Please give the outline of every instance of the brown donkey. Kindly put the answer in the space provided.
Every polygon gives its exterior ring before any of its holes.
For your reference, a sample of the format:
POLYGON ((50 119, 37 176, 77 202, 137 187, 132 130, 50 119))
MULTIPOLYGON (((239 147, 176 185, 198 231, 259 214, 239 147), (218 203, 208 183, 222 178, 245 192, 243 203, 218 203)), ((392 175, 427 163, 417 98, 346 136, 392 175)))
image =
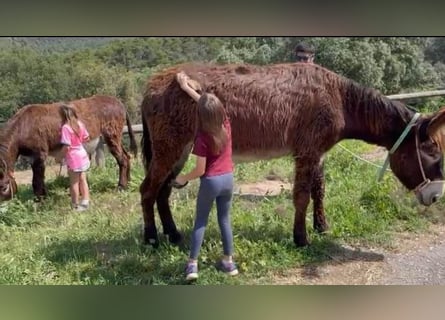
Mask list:
POLYGON ((414 190, 421 204, 429 205, 441 196, 444 184, 442 168, 443 148, 441 128, 445 121, 445 108, 431 115, 419 115, 401 103, 390 100, 376 90, 364 87, 317 65, 295 63, 264 66, 240 65, 208 65, 186 64, 170 68, 152 77, 148 85, 141 108, 143 119, 143 153, 145 160, 146 176, 140 187, 141 201, 145 226, 143 240, 157 247, 158 239, 154 216, 154 205, 156 201, 164 232, 174 244, 181 240, 181 234, 177 231, 170 209, 168 199, 171 192, 170 182, 182 169, 194 139, 197 128, 197 104, 181 89, 175 79, 176 72, 184 71, 201 85, 203 91, 212 92, 221 99, 231 120, 234 158, 244 160, 267 159, 289 155, 295 157, 295 177, 293 195, 295 214, 293 233, 294 241, 297 246, 308 245, 306 229, 306 210, 312 196, 314 211, 313 227, 321 233, 328 229, 323 206, 324 190, 323 155, 342 139, 358 139, 390 149, 390 165, 397 178, 410 190, 414 190))
MULTIPOLYGON (((61 148, 60 139, 60 132, 62 124, 59 108, 63 102, 48 104, 36 104, 24 106, 10 119, 2 130, 0 136, 0 200, 10 199, 17 188, 13 177, 14 165, 19 155, 30 158, 33 173, 32 184, 34 194, 39 197, 47 194, 46 188, 44 184, 45 161, 48 156, 57 156, 61 148)), ((110 151, 117 161, 119 168, 118 188, 126 188, 130 175, 130 158, 122 143, 122 133, 125 123, 128 125, 131 144, 130 149, 137 156, 137 146, 126 109, 122 102, 115 97, 99 95, 65 103, 75 108, 80 120, 84 122, 90 135, 90 142, 85 146, 90 154, 96 149, 100 136, 102 136, 110 151)))

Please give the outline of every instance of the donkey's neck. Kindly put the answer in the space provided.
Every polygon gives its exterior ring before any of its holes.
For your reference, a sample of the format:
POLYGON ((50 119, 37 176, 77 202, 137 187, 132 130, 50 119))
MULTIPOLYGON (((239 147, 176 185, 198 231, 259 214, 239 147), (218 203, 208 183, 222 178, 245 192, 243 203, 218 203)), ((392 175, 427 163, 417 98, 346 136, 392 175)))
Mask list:
POLYGON ((344 138, 359 139, 369 143, 380 145, 390 149, 399 137, 415 113, 400 103, 392 101, 373 89, 365 88, 361 87, 356 84, 351 84, 346 95, 345 108, 345 125, 344 138))

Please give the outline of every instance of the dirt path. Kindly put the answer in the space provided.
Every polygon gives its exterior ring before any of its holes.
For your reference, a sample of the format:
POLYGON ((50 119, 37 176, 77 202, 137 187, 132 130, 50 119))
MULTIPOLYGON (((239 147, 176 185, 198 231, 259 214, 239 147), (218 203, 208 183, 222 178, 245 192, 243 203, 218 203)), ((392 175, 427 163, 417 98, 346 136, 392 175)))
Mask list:
MULTIPOLYGON (((16 180, 17 184, 21 185, 25 185, 33 183, 32 182, 32 171, 30 170, 24 170, 22 171, 15 171, 14 175, 16 180)), ((67 176, 66 166, 63 167, 61 172, 60 169, 60 165, 47 165, 45 170, 45 174, 46 178, 53 178, 60 174, 67 176)))
POLYGON ((444 239, 445 231, 445 226, 433 226, 429 233, 411 239, 406 235, 398 235, 395 252, 378 249, 352 248, 347 246, 341 246, 336 253, 332 254, 330 262, 320 265, 314 265, 288 270, 281 274, 275 275, 274 284, 337 285, 435 285, 445 284, 445 243, 444 239))
MULTIPOLYGON (((420 285, 425 284, 432 285, 445 284, 445 224, 441 223, 432 227, 427 233, 419 235, 407 234, 399 234, 396 238, 394 245, 395 249, 391 251, 378 248, 355 248, 347 246, 341 246, 334 248, 330 254, 331 262, 320 265, 314 265, 288 270, 281 274, 274 275, 274 284, 302 284, 371 285, 392 285, 403 284, 420 285)), ((265 180, 257 183, 237 185, 236 191, 240 196, 248 199, 280 194, 283 190, 290 190, 292 186, 286 182, 265 180)), ((381 151, 375 153, 380 157, 381 151)))

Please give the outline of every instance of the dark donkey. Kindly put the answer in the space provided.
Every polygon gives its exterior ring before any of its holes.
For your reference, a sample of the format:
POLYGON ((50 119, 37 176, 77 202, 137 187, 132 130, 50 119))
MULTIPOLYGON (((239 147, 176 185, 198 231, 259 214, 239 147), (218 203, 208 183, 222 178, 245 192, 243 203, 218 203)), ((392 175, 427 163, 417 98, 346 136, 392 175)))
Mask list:
POLYGON ((295 158, 295 177, 293 195, 295 214, 293 233, 295 245, 300 246, 308 245, 306 230, 306 210, 312 196, 314 209, 313 227, 320 233, 328 229, 323 206, 324 190, 323 155, 342 139, 359 139, 391 149, 401 135, 406 136, 396 150, 391 150, 390 165, 397 178, 410 190, 415 190, 420 202, 425 205, 429 205, 441 196, 444 182, 442 168, 443 148, 441 128, 445 121, 445 108, 431 115, 419 115, 401 103, 390 100, 376 90, 364 87, 317 65, 296 63, 265 66, 237 65, 220 66, 187 64, 174 67, 153 76, 149 82, 141 108, 143 119, 143 154, 145 158, 146 176, 140 187, 141 200, 145 226, 144 241, 158 246, 158 239, 154 216, 154 205, 156 201, 164 232, 172 243, 181 241, 181 234, 177 231, 168 202, 171 191, 170 182, 182 168, 192 145, 197 128, 197 104, 181 90, 175 79, 175 73, 184 71, 201 86, 203 91, 212 92, 221 99, 231 120, 233 140, 233 153, 236 159, 246 160, 263 159, 291 155, 295 158))
MULTIPOLYGON (((61 148, 60 139, 60 132, 62 124, 62 120, 59 110, 63 102, 48 104, 35 104, 22 107, 7 123, 0 133, 0 163, 2 167, 0 179, 0 199, 5 200, 10 199, 16 190, 16 185, 13 177, 14 165, 19 155, 30 158, 33 172, 32 185, 35 196, 45 196, 47 192, 44 183, 45 161, 48 156, 58 157, 61 148)), ((130 158, 122 144, 122 131, 126 122, 131 142, 131 149, 136 157, 137 151, 137 145, 126 108, 121 101, 114 97, 98 95, 65 103, 76 109, 79 119, 84 122, 90 135, 90 141, 86 146, 89 153, 96 149, 100 136, 102 136, 110 151, 117 161, 119 168, 119 178, 118 187, 125 188, 130 177, 130 158)))

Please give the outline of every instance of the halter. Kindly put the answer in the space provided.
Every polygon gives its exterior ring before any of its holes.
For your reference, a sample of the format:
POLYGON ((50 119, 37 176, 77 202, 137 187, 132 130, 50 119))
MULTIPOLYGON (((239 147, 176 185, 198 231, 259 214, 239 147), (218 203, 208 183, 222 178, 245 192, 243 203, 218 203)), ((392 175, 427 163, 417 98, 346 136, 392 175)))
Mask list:
POLYGON ((429 178, 428 180, 425 175, 421 160, 419 148, 418 136, 417 133, 415 138, 416 146, 416 151, 419 165, 421 173, 423 178, 423 182, 418 185, 414 190, 416 192, 426 185, 431 182, 429 178))
POLYGON ((3 159, 1 159, 2 162, 7 173, 9 182, 8 184, 9 190, 11 193, 11 199, 13 199, 14 195, 14 189, 12 180, 15 179, 14 175, 11 173, 9 173, 7 164, 5 160, 3 159))
MULTIPOLYGON (((379 173, 378 177, 378 181, 381 181, 387 168, 389 164, 389 160, 390 156, 394 153, 401 144, 408 134, 410 130, 414 125, 417 120, 420 116, 420 113, 415 113, 414 115, 402 133, 393 146, 389 151, 384 163, 379 173)), ((424 184, 426 180, 420 158, 420 154, 418 146, 418 138, 416 133, 416 147, 417 155, 420 167, 424 181, 420 184, 424 184)))
POLYGON ((14 175, 10 175, 9 180, 9 184, 11 195, 11 199, 15 198, 14 197, 14 189, 12 180, 15 179, 14 175))

